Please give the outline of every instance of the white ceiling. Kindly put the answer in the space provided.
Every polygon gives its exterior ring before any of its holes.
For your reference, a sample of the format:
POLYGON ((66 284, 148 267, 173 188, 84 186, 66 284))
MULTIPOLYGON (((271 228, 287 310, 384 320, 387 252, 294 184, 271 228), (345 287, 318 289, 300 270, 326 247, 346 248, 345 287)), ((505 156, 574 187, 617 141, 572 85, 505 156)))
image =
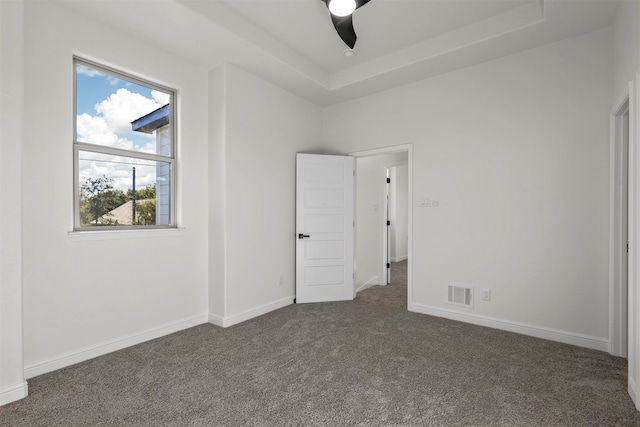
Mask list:
POLYGON ((410 46, 518 7, 537 0, 473 0, 441 1, 375 0, 353 13, 354 26, 360 39, 355 48, 357 55, 351 59, 345 59, 342 52, 347 48, 336 34, 331 24, 329 13, 323 2, 318 0, 283 1, 279 0, 225 0, 227 4, 247 20, 261 28, 329 73, 335 73, 386 55, 410 46))
POLYGON ((321 106, 334 104, 472 65, 611 25, 618 0, 373 0, 354 12, 353 19, 358 38, 354 58, 346 58, 342 52, 347 48, 336 33, 324 2, 320 0, 53 0, 67 7, 148 42, 208 69, 225 62, 233 63, 321 106))

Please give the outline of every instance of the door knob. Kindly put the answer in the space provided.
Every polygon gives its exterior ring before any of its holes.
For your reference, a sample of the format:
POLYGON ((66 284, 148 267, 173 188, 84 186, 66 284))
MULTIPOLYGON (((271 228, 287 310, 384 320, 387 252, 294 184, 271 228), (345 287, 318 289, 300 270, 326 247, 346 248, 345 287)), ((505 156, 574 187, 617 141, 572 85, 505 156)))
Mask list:
POLYGON ((298 238, 301 239, 308 238, 311 236, 300 233, 299 235, 298 233, 298 238))

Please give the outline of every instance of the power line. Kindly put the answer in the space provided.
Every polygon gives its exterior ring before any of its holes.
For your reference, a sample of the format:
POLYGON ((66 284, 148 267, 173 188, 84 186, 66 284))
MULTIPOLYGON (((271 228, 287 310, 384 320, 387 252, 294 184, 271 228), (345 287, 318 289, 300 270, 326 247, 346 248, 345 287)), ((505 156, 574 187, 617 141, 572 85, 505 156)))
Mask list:
MULTIPOLYGON (((157 165, 151 164, 129 162, 113 161, 107 160, 89 159, 83 158, 78 159, 81 161, 101 162, 106 163, 119 164, 130 165, 147 166, 152 167, 157 165)), ((165 163, 167 162, 163 162, 155 161, 155 163, 165 163)))

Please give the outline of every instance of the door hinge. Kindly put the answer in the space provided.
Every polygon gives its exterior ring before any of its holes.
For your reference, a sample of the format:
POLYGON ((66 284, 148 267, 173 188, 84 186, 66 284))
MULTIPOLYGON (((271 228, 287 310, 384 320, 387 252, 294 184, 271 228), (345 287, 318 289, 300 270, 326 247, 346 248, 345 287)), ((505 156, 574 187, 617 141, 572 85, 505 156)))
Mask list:
POLYGON ((391 224, 390 220, 387 220, 387 226, 390 226, 391 224))
POLYGON ((389 262, 388 264, 387 262, 387 269, 389 269, 391 267, 389 262))
POLYGON ((626 252, 629 253, 629 244, 627 244, 626 247, 626 252))
POLYGON ((389 178, 387 178, 386 181, 387 183, 391 183, 391 179, 389 178))

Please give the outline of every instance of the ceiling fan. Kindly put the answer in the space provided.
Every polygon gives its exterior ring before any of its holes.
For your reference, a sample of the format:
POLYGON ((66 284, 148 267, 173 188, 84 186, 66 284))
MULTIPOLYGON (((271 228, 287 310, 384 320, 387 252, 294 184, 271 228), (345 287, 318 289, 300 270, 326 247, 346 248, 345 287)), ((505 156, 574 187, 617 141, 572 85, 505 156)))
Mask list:
POLYGON ((353 25, 352 17, 352 13, 357 9, 368 3, 371 0, 320 0, 325 3, 330 12, 331 18, 335 28, 339 36, 350 49, 354 48, 357 38, 353 25))

